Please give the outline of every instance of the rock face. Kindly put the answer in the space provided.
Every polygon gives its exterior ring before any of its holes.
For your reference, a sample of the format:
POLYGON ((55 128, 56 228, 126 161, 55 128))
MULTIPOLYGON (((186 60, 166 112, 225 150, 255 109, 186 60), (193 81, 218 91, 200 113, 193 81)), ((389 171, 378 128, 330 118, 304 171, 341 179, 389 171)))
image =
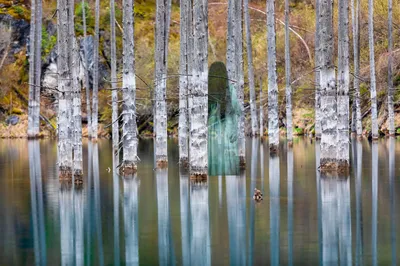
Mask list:
POLYGON ((22 19, 16 19, 9 15, 5 14, 0 14, 0 67, 3 63, 5 65, 15 62, 15 57, 13 56, 23 50, 26 45, 29 36, 29 32, 30 26, 28 22, 22 19))
POLYGON ((9 125, 14 125, 18 124, 19 120, 19 117, 14 115, 10 116, 6 119, 6 124, 9 125))

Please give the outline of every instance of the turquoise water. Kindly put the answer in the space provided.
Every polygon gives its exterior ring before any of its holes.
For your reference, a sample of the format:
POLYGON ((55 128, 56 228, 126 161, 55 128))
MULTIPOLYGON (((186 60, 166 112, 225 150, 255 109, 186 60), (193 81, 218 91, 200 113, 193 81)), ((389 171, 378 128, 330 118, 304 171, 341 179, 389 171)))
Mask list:
POLYGON ((206 183, 193 183, 178 166, 178 149, 176 140, 169 140, 169 169, 154 171, 153 140, 141 140, 139 147, 140 162, 137 177, 127 179, 113 175, 113 159, 110 140, 102 140, 95 144, 84 143, 84 183, 81 188, 61 186, 57 174, 57 146, 55 141, 0 140, 0 255, 0 265, 182 265, 396 265, 400 260, 400 212, 400 140, 381 139, 376 145, 365 140, 351 143, 351 170, 348 176, 321 176, 317 170, 318 145, 307 137, 294 140, 293 150, 288 150, 282 141, 279 157, 269 157, 268 142, 246 140, 247 170, 236 176, 210 176, 206 183), (256 203, 252 199, 254 188, 260 189, 265 197, 262 202, 256 203))

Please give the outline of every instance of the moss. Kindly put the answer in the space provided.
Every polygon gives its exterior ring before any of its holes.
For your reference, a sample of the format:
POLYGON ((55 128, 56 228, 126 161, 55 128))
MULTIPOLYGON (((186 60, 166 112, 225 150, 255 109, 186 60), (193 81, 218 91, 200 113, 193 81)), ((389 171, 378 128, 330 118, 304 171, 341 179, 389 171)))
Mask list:
POLYGON ((304 135, 304 129, 297 126, 296 126, 293 131, 293 134, 296 135, 304 135))
POLYGON ((11 112, 12 114, 21 115, 23 114, 23 110, 19 108, 13 107, 11 112))
POLYGON ((400 135, 400 128, 397 128, 396 133, 396 135, 400 135))
POLYGON ((49 35, 45 27, 42 27, 42 60, 46 60, 44 59, 48 56, 55 46, 57 42, 57 36, 55 35, 49 36, 49 35))

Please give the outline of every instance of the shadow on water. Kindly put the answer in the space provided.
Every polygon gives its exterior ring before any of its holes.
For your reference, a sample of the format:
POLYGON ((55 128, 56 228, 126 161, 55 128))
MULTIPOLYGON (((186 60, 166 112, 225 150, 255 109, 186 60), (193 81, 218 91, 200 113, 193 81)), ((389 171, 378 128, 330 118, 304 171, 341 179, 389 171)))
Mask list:
POLYGON ((177 149, 170 149, 168 169, 153 170, 152 141, 142 141, 139 154, 142 160, 136 177, 123 178, 117 174, 118 158, 112 156, 111 144, 107 141, 100 141, 96 144, 84 143, 85 172, 83 185, 79 187, 59 184, 56 162, 56 143, 49 141, 0 141, 0 213, 4 219, 0 220, 0 231, 4 233, 0 241, 0 265, 193 265, 396 265, 400 252, 398 244, 400 219, 396 204, 399 199, 400 173, 396 166, 396 159, 400 154, 400 141, 395 139, 382 139, 377 144, 353 139, 351 143, 351 170, 348 176, 328 175, 319 172, 319 143, 303 139, 296 140, 292 149, 283 142, 279 156, 269 156, 267 143, 262 145, 257 138, 247 141, 247 169, 235 175, 218 175, 209 177, 206 182, 197 183, 190 180, 188 173, 178 167, 177 149), (252 199, 255 187, 264 193, 264 200, 257 203, 252 199))

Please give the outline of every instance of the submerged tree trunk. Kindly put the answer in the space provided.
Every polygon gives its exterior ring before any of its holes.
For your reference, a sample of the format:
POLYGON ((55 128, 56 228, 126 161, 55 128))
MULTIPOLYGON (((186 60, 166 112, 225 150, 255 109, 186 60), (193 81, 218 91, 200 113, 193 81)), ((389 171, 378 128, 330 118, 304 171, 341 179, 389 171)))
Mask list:
POLYGON ((373 29, 374 31, 373 20, 373 0, 369 0, 368 19, 368 28, 369 48, 370 70, 370 86, 371 108, 371 119, 372 139, 378 139, 378 133, 377 112, 376 89, 375 63, 374 54, 374 36, 373 29))
POLYGON ((337 155, 338 165, 340 169, 348 169, 349 165, 349 88, 350 81, 349 62, 349 55, 348 16, 348 0, 339 0, 338 4, 339 6, 338 29, 338 70, 337 83, 338 87, 337 92, 337 116, 338 120, 337 127, 338 131, 337 132, 338 136, 337 143, 337 155))
POLYGON ((320 45, 320 80, 321 102, 321 150, 320 167, 322 171, 336 170, 337 166, 337 94, 335 75, 334 57, 333 53, 334 49, 333 28, 333 0, 325 0, 320 3, 319 29, 320 45))
POLYGON ((94 34, 93 57, 93 82, 92 105, 92 136, 91 136, 94 141, 96 141, 98 137, 98 104, 99 74, 98 68, 99 66, 99 34, 100 4, 100 0, 95 0, 95 30, 94 34))
POLYGON ((279 148, 279 128, 278 105, 278 89, 276 67, 276 43, 275 20, 275 0, 267 0, 267 38, 268 48, 267 52, 268 56, 268 128, 269 146, 271 152, 277 152, 279 148))
POLYGON ((73 96, 73 108, 72 112, 73 128, 72 137, 73 135, 73 170, 74 176, 78 178, 81 182, 80 178, 83 176, 82 141, 82 130, 81 107, 81 90, 78 78, 79 74, 79 51, 75 35, 74 18, 73 14, 75 9, 74 6, 74 0, 69 0, 69 43, 70 52, 69 55, 69 66, 71 81, 73 96))
POLYGON ((315 135, 316 139, 320 139, 321 137, 321 109, 320 80, 320 69, 321 65, 320 58, 320 20, 319 22, 320 16, 320 9, 321 1, 323 0, 316 0, 315 8, 316 10, 316 17, 315 40, 315 127, 314 125, 315 131, 315 135))
POLYGON ((135 68, 134 45, 134 17, 133 12, 134 8, 134 4, 133 0, 124 0, 123 3, 123 126, 122 124, 123 132, 123 163, 121 170, 124 175, 130 175, 136 172, 137 168, 137 149, 138 143, 136 117, 136 89, 135 68))
POLYGON ((291 144, 292 142, 293 135, 292 124, 292 99, 291 76, 291 70, 290 47, 289 24, 289 0, 285 0, 285 62, 286 84, 286 117, 287 137, 288 143, 291 144))
POLYGON ((207 175, 208 165, 207 141, 208 137, 207 123, 208 111, 208 25, 208 0, 194 0, 193 8, 194 36, 193 40, 194 54, 194 62, 192 72, 191 104, 190 123, 190 172, 191 176, 203 177, 207 175))
POLYGON ((392 23, 392 0, 389 0, 388 3, 388 52, 389 56, 388 61, 388 117, 389 115, 388 123, 389 135, 394 137, 395 133, 394 112, 393 101, 394 97, 393 78, 393 56, 392 52, 393 48, 392 23))
POLYGON ((168 159, 167 156, 167 112, 166 97, 167 75, 167 52, 168 48, 170 7, 168 0, 157 0, 155 42, 156 47, 155 56, 155 101, 154 116, 155 140, 156 161, 157 167, 166 167, 168 159))
POLYGON ((191 7, 191 0, 181 0, 180 3, 180 66, 179 89, 179 156, 180 164, 184 167, 188 166, 188 159, 189 155, 188 144, 188 127, 189 123, 188 110, 188 96, 189 74, 189 65, 188 54, 190 49, 189 44, 190 33, 191 31, 190 22, 189 18, 192 16, 188 15, 192 12, 191 7))
POLYGON ((255 84, 254 80, 253 57, 252 48, 251 31, 251 27, 249 11, 249 0, 244 0, 244 17, 246 37, 247 48, 248 78, 249 82, 250 98, 251 123, 252 136, 257 136, 258 134, 257 108, 256 103, 255 84))
POLYGON ((355 124, 357 136, 362 136, 362 124, 361 109, 360 88, 359 84, 360 66, 360 47, 359 42, 360 44, 359 24, 360 4, 360 0, 352 0, 352 17, 353 39, 354 65, 354 77, 353 84, 355 93, 353 106, 355 102, 355 124))
POLYGON ((72 104, 71 99, 71 83, 68 56, 68 35, 69 31, 68 11, 68 5, 67 0, 57 0, 57 7, 58 10, 57 15, 57 38, 58 56, 57 60, 58 68, 58 87, 59 93, 58 116, 57 120, 58 124, 58 160, 59 174, 60 178, 71 178, 72 174, 72 153, 71 132, 69 127, 72 123, 72 119, 70 109, 72 104))
MULTIPOLYGON (((83 49, 84 49, 84 65, 85 63, 84 72, 84 76, 86 95, 86 106, 87 120, 87 124, 88 138, 90 139, 92 135, 92 129, 91 108, 89 78, 89 72, 88 55, 87 46, 85 42, 83 49)), ((87 38, 87 34, 86 17, 86 9, 85 0, 82 0, 82 15, 83 29, 84 39, 86 42, 87 38)))
POLYGON ((29 84, 28 124, 28 138, 36 138, 39 136, 40 128, 40 103, 41 69, 41 53, 42 31, 42 0, 34 0, 31 4, 31 20, 30 37, 29 76, 29 84))
POLYGON ((237 91, 238 102, 240 110, 238 122, 238 137, 239 159, 239 164, 241 168, 245 168, 245 125, 244 102, 244 89, 243 56, 243 40, 242 17, 243 11, 242 13, 243 0, 235 0, 236 7, 235 11, 236 21, 236 28, 235 26, 236 33, 236 37, 235 39, 237 52, 236 55, 237 77, 238 84, 237 91))
POLYGON ((110 0, 110 17, 111 39, 111 76, 112 98, 112 131, 113 149, 114 153, 118 151, 119 143, 119 132, 118 111, 118 97, 117 82, 118 84, 117 75, 116 40, 116 34, 115 23, 116 25, 115 16, 115 0, 110 0))

